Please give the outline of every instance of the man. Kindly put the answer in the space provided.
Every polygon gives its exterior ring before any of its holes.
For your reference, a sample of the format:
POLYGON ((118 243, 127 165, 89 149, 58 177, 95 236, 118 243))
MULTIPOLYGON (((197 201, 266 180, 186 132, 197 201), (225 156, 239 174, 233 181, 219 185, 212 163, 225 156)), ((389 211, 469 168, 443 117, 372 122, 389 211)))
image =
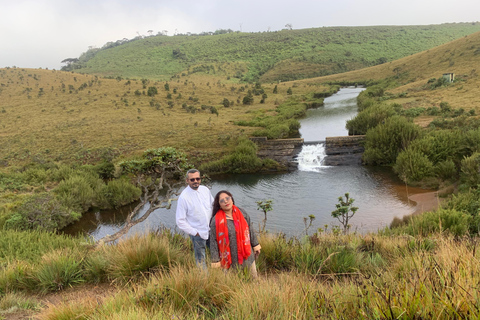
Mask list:
POLYGON ((176 223, 180 230, 188 234, 192 240, 195 258, 197 265, 202 268, 206 269, 205 254, 206 244, 209 234, 209 226, 212 213, 213 196, 208 188, 200 185, 201 180, 200 173, 197 169, 189 169, 186 175, 186 183, 189 185, 183 190, 178 199, 176 213, 176 223))

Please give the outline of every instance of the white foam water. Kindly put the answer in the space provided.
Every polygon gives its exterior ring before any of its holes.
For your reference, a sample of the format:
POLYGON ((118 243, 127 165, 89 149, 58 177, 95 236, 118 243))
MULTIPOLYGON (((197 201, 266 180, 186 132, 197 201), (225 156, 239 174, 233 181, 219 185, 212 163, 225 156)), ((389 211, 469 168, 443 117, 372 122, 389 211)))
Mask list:
POLYGON ((310 145, 304 145, 301 150, 297 157, 298 166, 298 170, 303 171, 312 171, 316 172, 321 171, 321 169, 327 167, 323 165, 323 161, 326 156, 325 151, 325 145, 322 143, 318 144, 310 145))

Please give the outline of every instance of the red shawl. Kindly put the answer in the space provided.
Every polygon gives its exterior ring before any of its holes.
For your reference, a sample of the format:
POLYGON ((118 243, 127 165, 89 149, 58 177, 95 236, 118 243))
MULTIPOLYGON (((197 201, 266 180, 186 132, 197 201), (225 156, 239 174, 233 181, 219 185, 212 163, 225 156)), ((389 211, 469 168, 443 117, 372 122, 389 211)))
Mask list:
MULTIPOLYGON (((233 221, 235 226, 237 246, 238 262, 240 264, 249 257, 251 253, 250 234, 248 224, 239 208, 233 205, 232 212, 233 221)), ((230 248, 226 215, 224 211, 221 209, 215 214, 215 221, 217 241, 219 250, 221 264, 222 268, 229 269, 232 263, 230 248)))

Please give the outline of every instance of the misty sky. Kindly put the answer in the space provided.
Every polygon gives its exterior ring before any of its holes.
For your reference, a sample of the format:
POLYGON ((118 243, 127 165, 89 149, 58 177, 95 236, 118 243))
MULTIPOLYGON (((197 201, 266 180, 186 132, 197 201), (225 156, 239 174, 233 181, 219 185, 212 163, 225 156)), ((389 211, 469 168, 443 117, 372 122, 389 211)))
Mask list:
POLYGON ((467 22, 480 21, 480 0, 474 0, 354 0, 298 0, 294 1, 230 0, 134 0, 0 0, 0 67, 14 66, 29 68, 43 68, 58 69, 62 66, 61 61, 66 58, 77 58, 91 46, 102 47, 105 43, 125 38, 131 39, 139 35, 148 35, 148 31, 152 30, 154 34, 167 29, 169 35, 191 32, 196 33, 221 29, 239 30, 245 32, 272 31, 284 29, 286 24, 291 24, 294 29, 300 29, 327 26, 413 25, 423 25, 453 22, 467 22))

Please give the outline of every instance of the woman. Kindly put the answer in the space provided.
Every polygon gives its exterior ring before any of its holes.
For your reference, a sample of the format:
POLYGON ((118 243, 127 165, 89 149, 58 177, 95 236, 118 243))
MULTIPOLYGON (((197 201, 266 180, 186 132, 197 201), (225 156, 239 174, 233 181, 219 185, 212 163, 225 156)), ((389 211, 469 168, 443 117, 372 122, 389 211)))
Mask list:
POLYGON ((234 267, 249 267, 253 277, 257 276, 255 263, 255 259, 260 253, 261 248, 254 231, 251 227, 250 218, 247 213, 235 206, 235 202, 231 193, 224 190, 217 193, 214 200, 213 207, 212 218, 210 222, 210 247, 212 267, 220 267, 227 269, 234 267))

